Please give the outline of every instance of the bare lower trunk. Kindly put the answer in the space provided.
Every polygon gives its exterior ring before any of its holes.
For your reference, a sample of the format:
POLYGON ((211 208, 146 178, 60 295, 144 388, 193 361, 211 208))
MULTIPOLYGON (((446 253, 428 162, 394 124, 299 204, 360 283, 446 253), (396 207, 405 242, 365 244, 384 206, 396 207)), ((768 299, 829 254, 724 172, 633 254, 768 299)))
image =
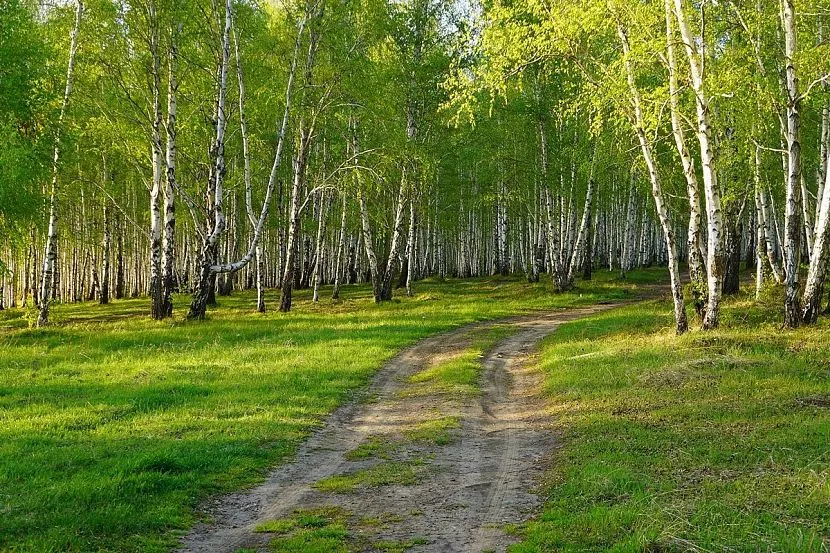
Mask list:
POLYGON ((321 205, 320 209, 317 234, 315 248, 315 260, 311 278, 312 282, 313 292, 312 301, 319 302, 319 288, 321 277, 323 258, 323 241, 326 229, 326 218, 330 201, 323 192, 324 196, 321 200, 321 205))
POLYGON ((110 275, 110 246, 111 238, 110 229, 111 225, 110 218, 110 212, 105 199, 103 211, 103 227, 102 250, 102 265, 100 287, 100 304, 105 305, 109 303, 110 295, 110 289, 109 285, 110 275))
MULTIPOLYGON (((585 249, 590 256, 590 227, 592 215, 592 208, 595 183, 593 175, 590 175, 585 198, 585 205, 579 229, 573 247, 569 263, 567 275, 567 283, 568 287, 572 286, 577 266, 585 249)), ((593 173, 593 165, 591 170, 593 173)))
POLYGON ((383 273, 380 289, 380 294, 375 298, 376 302, 387 301, 392 300, 392 282, 394 275, 398 268, 399 256, 403 226, 403 213, 405 205, 407 187, 405 174, 401 181, 398 193, 398 198, 396 204, 392 238, 391 239, 389 254, 383 273))
POLYGON ((332 295, 333 300, 339 299, 340 288, 343 278, 343 259, 346 233, 347 211, 347 198, 345 194, 342 195, 341 219, 338 242, 335 260, 334 281, 332 295))
POLYGON ((813 253, 809 266, 802 301, 801 321, 807 324, 814 324, 817 320, 820 309, 830 256, 830 209, 830 171, 824 171, 825 185, 821 188, 822 194, 818 199, 819 206, 813 253))
POLYGON ((304 182, 310 141, 310 129, 301 122, 301 127, 298 150, 294 162, 294 173, 291 203, 289 209, 289 220, 286 260, 282 281, 279 311, 284 312, 290 311, 292 304, 292 298, 299 245, 299 232, 300 220, 299 216, 300 196, 304 182))
POLYGON ((177 29, 171 29, 171 44, 168 59, 168 98, 166 131, 167 139, 165 160, 166 170, 166 179, 164 191, 164 233, 162 251, 162 317, 171 317, 173 313, 173 304, 172 297, 174 286, 175 240, 176 223, 175 204, 176 170, 176 139, 177 93, 178 85, 176 77, 177 71, 177 58, 178 54, 176 37, 177 29))
POLYGON ((417 257, 416 254, 415 242, 416 236, 416 216, 414 199, 410 198, 410 210, 409 227, 407 243, 407 252, 408 256, 407 263, 407 267, 406 286, 407 296, 411 297, 413 294, 412 286, 414 269, 417 257))

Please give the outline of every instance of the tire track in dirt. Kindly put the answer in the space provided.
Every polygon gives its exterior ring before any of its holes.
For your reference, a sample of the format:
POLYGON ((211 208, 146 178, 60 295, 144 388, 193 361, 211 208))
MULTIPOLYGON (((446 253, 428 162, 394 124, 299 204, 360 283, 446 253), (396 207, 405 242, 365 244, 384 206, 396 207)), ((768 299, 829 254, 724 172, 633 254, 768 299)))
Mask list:
POLYGON ((211 522, 197 524, 181 542, 181 553, 232 553, 242 548, 264 551, 272 536, 254 531, 257 524, 291 515, 294 510, 334 505, 351 515, 349 530, 366 538, 355 547, 359 551, 376 551, 371 544, 380 541, 416 541, 409 551, 462 552, 502 551, 515 540, 503 532, 505 523, 519 523, 531 517, 541 502, 533 492, 541 478, 545 460, 556 446, 541 391, 542 375, 527 361, 540 341, 562 323, 594 314, 613 305, 538 314, 470 325, 426 339, 398 354, 377 373, 361 396, 335 410, 322 427, 300 446, 294 460, 275 469, 261 486, 217 498, 203 510, 211 522), (447 445, 399 443, 395 460, 428 459, 416 482, 409 485, 393 484, 377 487, 360 487, 351 493, 332 494, 315 489, 314 484, 329 477, 351 473, 378 464, 378 460, 361 461, 347 460, 347 454, 374 436, 397 441, 415 421, 437 416, 457 416, 462 422, 447 445), (408 394, 420 385, 408 382, 412 375, 452 357, 469 346, 475 332, 507 324, 512 332, 483 355, 479 397, 460 398, 447 394, 408 394), (369 518, 391 521, 375 528, 361 527, 359 521, 369 518))

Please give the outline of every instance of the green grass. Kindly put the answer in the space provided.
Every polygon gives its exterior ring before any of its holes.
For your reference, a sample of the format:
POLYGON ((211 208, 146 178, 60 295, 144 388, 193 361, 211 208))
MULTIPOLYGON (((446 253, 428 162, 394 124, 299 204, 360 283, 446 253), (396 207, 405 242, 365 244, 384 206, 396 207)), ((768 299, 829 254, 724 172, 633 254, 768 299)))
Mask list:
POLYGON ((681 338, 674 336, 668 304, 655 302, 620 309, 564 325, 545 342, 540 361, 564 446, 555 459, 542 515, 523 529, 524 542, 510 549, 514 552, 586 552, 731 551, 826 552, 830 543, 830 326, 825 318, 817 328, 781 331, 780 297, 757 307, 745 297, 731 300, 723 313, 722 328, 713 332, 694 331, 681 338))
POLYGON ((410 440, 414 442, 434 444, 439 446, 451 443, 452 439, 450 431, 461 427, 461 419, 457 416, 444 416, 439 418, 428 420, 418 424, 411 430, 406 433, 406 437, 410 440))
POLYGON ((374 548, 385 553, 402 553, 418 545, 424 545, 429 542, 424 538, 415 538, 411 540, 401 541, 393 541, 387 540, 375 542, 373 545, 374 548))
POLYGON ((368 468, 358 470, 344 474, 331 476, 317 482, 312 486, 320 491, 330 493, 350 493, 362 488, 373 488, 392 485, 412 485, 418 482, 428 468, 426 461, 422 459, 412 459, 414 460, 397 461, 393 460, 381 462, 368 468))
POLYGON ((295 511, 292 516, 267 522, 257 527, 255 531, 274 535, 270 542, 270 550, 276 553, 355 553, 367 551, 377 551, 385 553, 403 553, 414 546, 426 544, 428 540, 418 537, 404 541, 383 540, 375 541, 372 537, 376 531, 391 522, 400 522, 400 518, 391 515, 376 519, 361 519, 357 521, 348 511, 332 506, 325 506, 315 509, 295 511))
POLYGON ((370 436, 367 440, 362 443, 356 448, 346 453, 344 457, 348 460, 355 461, 374 458, 385 459, 390 459, 396 448, 396 444, 386 437, 378 436, 370 436))
POLYGON ((471 344, 464 349, 455 353, 448 359, 443 360, 409 377, 409 383, 418 386, 408 386, 401 395, 422 395, 445 394, 457 397, 469 397, 479 395, 479 379, 482 366, 481 360, 485 353, 513 331, 509 325, 498 325, 491 328, 475 329, 471 334, 471 344))
MULTIPOLYGON (((580 305, 627 297, 630 286, 613 282, 614 275, 599 273, 594 281, 569 294, 552 295, 548 282, 532 286, 516 278, 417 283, 417 296, 375 306, 366 286, 344 288, 342 301, 310 303, 308 291, 298 293, 293 313, 252 313, 253 297, 247 293, 219 299, 221 304, 204 322, 182 322, 188 298, 176 297, 176 321, 156 322, 149 320, 147 299, 117 301, 108 306, 89 304, 55 306, 51 328, 30 329, 23 310, 0 311, 0 551, 165 552, 194 521, 194 508, 208 496, 261 481, 267 468, 284 460, 319 422, 398 350, 428 335, 470 322, 536 309, 580 305)), ((277 304, 277 291, 265 298, 272 309, 277 304)), ((648 278, 660 278, 664 271, 656 268, 648 278)))

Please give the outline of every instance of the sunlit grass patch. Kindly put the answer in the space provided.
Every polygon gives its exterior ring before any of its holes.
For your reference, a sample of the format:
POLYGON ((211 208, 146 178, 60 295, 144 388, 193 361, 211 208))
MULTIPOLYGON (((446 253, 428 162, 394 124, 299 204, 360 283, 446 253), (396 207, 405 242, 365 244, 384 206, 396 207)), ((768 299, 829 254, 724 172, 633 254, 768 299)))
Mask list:
POLYGON ((371 436, 356 448, 346 453, 345 457, 349 460, 363 460, 373 458, 386 459, 390 459, 392 454, 396 450, 396 445, 391 439, 380 436, 371 436))
POLYGON ((509 334, 511 330, 509 326, 497 325, 492 327, 473 330, 462 339, 470 341, 470 345, 462 350, 454 353, 410 377, 408 382, 419 386, 409 386, 400 393, 404 396, 440 394, 448 394, 458 397, 470 397, 480 394, 479 383, 482 366, 482 359, 486 352, 493 348, 498 342, 509 334))
POLYGON ((359 488, 369 488, 393 485, 412 485, 418 482, 428 469, 426 461, 422 459, 401 461, 384 461, 371 467, 341 475, 337 475, 326 478, 314 484, 314 488, 322 492, 335 493, 349 493, 355 491, 359 488))
POLYGON ((447 445, 453 440, 450 431, 461 427, 461 419, 457 416, 445 416, 435 419, 427 420, 419 423, 405 433, 406 438, 414 442, 425 443, 437 445, 447 445))
POLYGON ((725 305, 720 330, 709 332, 695 330, 680 338, 673 335, 669 305, 657 302, 622 308, 564 325, 546 340, 539 359, 563 444, 549 475, 545 509, 539 518, 523 528, 524 542, 513 547, 512 552, 571 551, 761 551, 826 552, 830 526, 826 505, 830 505, 830 410, 802 399, 830 395, 830 328, 825 320, 815 327, 781 332, 777 309, 739 297, 725 305))
POLYGON ((386 540, 373 543, 373 548, 386 553, 402 553, 418 545, 424 545, 429 543, 427 539, 422 537, 401 541, 396 541, 386 540))

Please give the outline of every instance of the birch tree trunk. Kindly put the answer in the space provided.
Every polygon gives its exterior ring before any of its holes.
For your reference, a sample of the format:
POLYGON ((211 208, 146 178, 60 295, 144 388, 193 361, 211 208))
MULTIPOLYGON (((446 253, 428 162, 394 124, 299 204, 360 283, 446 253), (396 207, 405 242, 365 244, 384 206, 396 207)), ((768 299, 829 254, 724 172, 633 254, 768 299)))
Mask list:
POLYGON ((668 69, 669 85, 669 103, 671 118, 672 131, 676 147, 681 160, 686 181, 689 201, 689 220, 687 234, 688 264, 690 278, 692 282, 692 291, 694 308, 699 316, 703 315, 706 302, 705 268, 702 254, 701 231, 701 211, 699 185, 693 159, 686 143, 685 135, 681 121, 678 94, 677 71, 674 45, 675 39, 671 5, 671 0, 664 0, 667 49, 666 64, 668 69))
POLYGON ((630 189, 623 236, 623 242, 620 263, 621 278, 625 278, 627 272, 633 268, 632 265, 633 252, 636 246, 636 187, 635 183, 636 179, 636 174, 632 172, 630 189))
POLYGON ((703 321, 703 329, 712 329, 718 326, 724 258, 722 232, 723 234, 723 217, 715 164, 715 156, 712 143, 712 131, 710 119, 710 107, 704 84, 703 60, 705 53, 702 47, 698 48, 686 21, 683 9, 683 0, 674 0, 675 15, 688 58, 692 88, 694 92, 697 117, 697 135, 700 148, 701 165, 706 203, 708 237, 706 266, 708 299, 703 321))
POLYGON ((176 225, 175 203, 177 136, 177 92, 178 88, 177 73, 178 52, 177 39, 179 29, 174 26, 171 29, 171 41, 168 56, 168 97, 166 131, 167 139, 165 160, 166 166, 166 181, 164 191, 164 230, 162 260, 162 317, 171 317, 173 313, 174 266, 175 261, 176 225))
POLYGON ((150 227, 149 231, 150 241, 150 283, 151 317, 157 320, 164 318, 165 314, 162 284, 162 265, 161 260, 162 242, 162 218, 159 203, 161 192, 162 166, 161 113, 161 63, 159 49, 159 40, 158 17, 156 9, 155 0, 151 0, 148 5, 148 17, 150 29, 151 78, 152 96, 151 146, 152 178, 149 201, 150 215, 150 227))
POLYGON ((674 234, 663 197, 662 188, 659 175, 646 134, 639 90, 636 87, 627 36, 622 26, 618 26, 618 34, 622 44, 624 56, 624 63, 634 111, 634 126, 648 170, 652 188, 652 194, 665 238, 668 251, 668 262, 676 325, 676 333, 680 335, 687 331, 688 327, 679 268, 676 243, 674 234))
POLYGON ((787 145, 787 172, 784 257, 785 261, 785 325, 791 328, 798 327, 802 317, 799 299, 799 269, 801 254, 801 246, 800 239, 803 231, 800 219, 801 199, 801 167, 800 120, 802 99, 799 94, 798 79, 795 67, 795 58, 797 46, 795 15, 793 0, 782 0, 782 22, 784 33, 785 67, 787 99, 786 113, 787 117, 786 139, 787 145))
POLYGON ((762 211, 760 198, 759 183, 756 182, 754 197, 755 201, 756 223, 756 269, 756 290, 755 296, 758 301, 763 287, 764 271, 764 255, 767 246, 766 241, 766 225, 762 211))
POLYGON ((575 272, 584 250, 590 253, 590 226, 592 215, 592 205, 595 186, 593 175, 590 175, 586 193, 585 206, 578 233, 574 244, 569 262, 567 281, 569 288, 573 283, 575 272))
MULTIPOLYGON (((292 61, 285 92, 285 104, 274 157, 262 206, 247 253, 235 262, 217 264, 217 243, 226 226, 222 207, 222 180, 224 176, 224 134, 227 121, 224 108, 227 94, 227 67, 230 55, 230 37, 233 27, 232 1, 226 0, 226 13, 219 76, 219 93, 217 103, 217 139, 211 152, 216 162, 211 167, 207 197, 214 199, 208 211, 213 213, 213 220, 209 219, 202 237, 202 246, 199 259, 199 276, 187 318, 203 319, 209 299, 214 293, 216 273, 235 272, 247 265, 258 251, 277 178, 277 171, 281 164, 283 148, 290 112, 293 87, 302 39, 309 16, 308 6, 299 23, 294 48, 292 61)), ((241 102, 240 107, 244 108, 244 87, 238 49, 236 49, 241 102)), ((311 59, 316 48, 316 35, 313 34, 309 48, 311 59)), ((246 175, 246 205, 250 194, 250 171, 246 175)), ((259 298, 258 309, 264 310, 264 303, 259 298)), ((239 110, 244 122, 244 109, 239 110)), ((245 158, 249 158, 247 148, 244 153, 245 158)), ((257 263, 261 267, 261 257, 257 263)), ((252 208, 248 214, 252 216, 252 208)))
POLYGON ((340 288, 343 277, 343 260, 345 241, 347 217, 347 198, 346 194, 342 194, 341 218, 338 242, 335 259, 334 280, 332 295, 333 300, 339 299, 340 288))
POLYGON ((49 221, 41 275, 38 306, 39 310, 37 322, 38 327, 47 325, 49 321, 49 310, 52 292, 54 285, 57 260, 58 220, 58 205, 59 165, 61 150, 61 137, 64 121, 69 104, 73 86, 74 68, 81 20, 84 8, 83 0, 78 0, 76 6, 75 19, 73 27, 70 33, 70 44, 64 93, 55 132, 51 172, 51 183, 49 201, 49 221))
POLYGON ((774 217, 772 212, 769 206, 766 191, 761 181, 760 172, 762 154, 760 145, 756 145, 755 156, 755 167, 754 174, 756 193, 760 208, 759 227, 763 232, 764 247, 774 280, 778 284, 783 284, 784 280, 784 274, 775 251, 775 244, 773 240, 773 229, 770 228, 770 217, 774 217))
POLYGON ((110 211, 108 208, 108 200, 105 198, 103 209, 103 234, 101 248, 102 246, 102 266, 100 288, 100 304, 105 305, 109 303, 110 295, 110 288, 109 284, 110 278, 110 254, 111 232, 110 211))
MULTIPOLYGON (((369 271, 373 289, 373 295, 377 303, 381 294, 381 277, 378 262, 377 255, 374 248, 374 240, 364 189, 363 191, 362 183, 358 182, 357 192, 361 221, 361 236, 369 266, 369 271)), ((357 134, 357 123, 353 121, 352 128, 353 135, 352 140, 353 156, 355 160, 355 175, 360 182, 360 175, 357 168, 359 151, 359 144, 357 134)), ((350 261, 350 265, 356 265, 350 261)))
POLYGON ((816 323, 820 309, 828 266, 828 258, 830 258, 830 215, 830 171, 825 171, 824 175, 826 180, 822 189, 822 195, 819 199, 819 213, 817 221, 813 254, 810 260, 802 302, 802 310, 801 319, 803 323, 808 324, 816 323))
POLYGON ((323 243, 326 227, 327 214, 330 202, 330 198, 328 198, 326 192, 323 192, 323 196, 320 203, 319 217, 316 241, 315 242, 315 252, 314 264, 311 277, 313 292, 312 301, 319 302, 319 286, 321 277, 323 258, 323 243))
POLYGON ((407 183, 406 168, 403 173, 398 192, 393 225, 393 231, 390 246, 389 255, 384 269, 381 283, 379 296, 376 296, 376 302, 389 301, 392 299, 392 282, 394 274, 398 267, 399 252, 402 240, 403 220, 406 196, 408 187, 407 183))
POLYGON ((407 242, 407 246, 408 258, 407 265, 406 288, 407 296, 411 297, 413 293, 412 285, 413 281, 415 264, 417 259, 415 242, 416 238, 416 214, 414 198, 410 198, 410 207, 409 228, 407 242))
POLYGON ((199 256, 199 276, 188 314, 188 319, 204 319, 208 303, 215 293, 216 272, 212 269, 218 257, 218 241, 225 229, 224 201, 225 151, 225 134, 227 122, 226 109, 228 65, 230 54, 230 31, 232 23, 232 0, 225 0, 225 19, 220 52, 220 61, 218 71, 218 94, 216 106, 216 136, 211 148, 211 165, 207 193, 209 217, 199 256))
POLYGON ((304 183, 311 138, 311 129, 301 120, 297 152, 294 161, 294 172, 291 201, 289 209, 288 221, 289 223, 285 266, 282 280, 279 311, 284 312, 290 311, 292 304, 292 298, 299 245, 300 219, 299 215, 300 197, 304 183))

